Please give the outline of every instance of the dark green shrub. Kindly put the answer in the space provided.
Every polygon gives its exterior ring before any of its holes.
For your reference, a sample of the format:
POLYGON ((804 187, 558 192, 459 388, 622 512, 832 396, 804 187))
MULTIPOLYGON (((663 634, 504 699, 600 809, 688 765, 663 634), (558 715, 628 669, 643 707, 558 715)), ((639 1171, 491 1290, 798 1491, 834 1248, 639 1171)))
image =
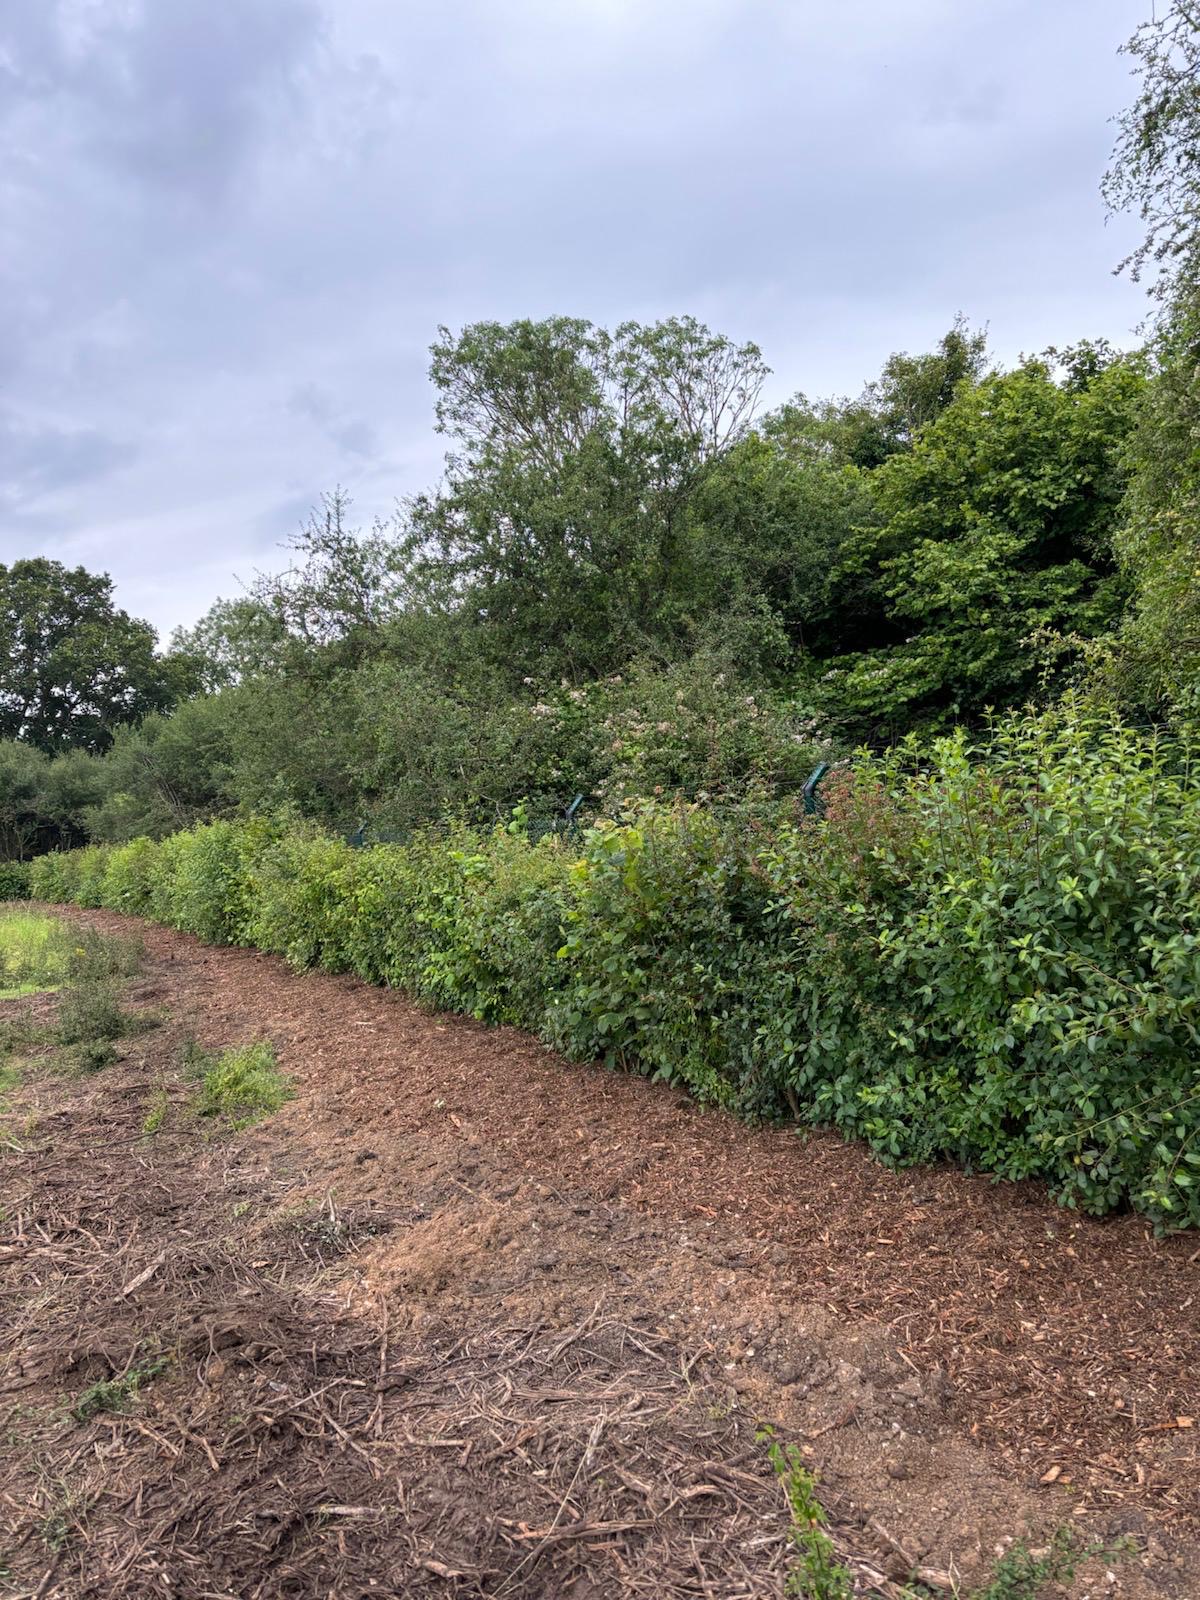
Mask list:
POLYGON ((678 1082, 700 1099, 759 1115, 787 1114, 861 1137, 891 1163, 948 1158, 1010 1178, 1040 1176, 1068 1203, 1099 1213, 1130 1203, 1164 1225, 1200 1222, 1200 802, 1190 751, 1066 707, 1041 717, 1005 717, 975 750, 961 736, 850 763, 828 779, 824 819, 804 818, 789 804, 714 811, 696 803, 649 803, 593 828, 576 844, 552 837, 531 845, 524 818, 486 833, 452 826, 361 852, 324 837, 259 823, 216 823, 163 841, 42 859, 31 873, 34 894, 129 904, 208 939, 250 942, 292 960, 404 988, 437 1005, 536 1029, 565 1051, 678 1082))
POLYGON ((113 1041, 123 1036, 127 1029, 127 1020, 116 986, 110 983, 94 981, 70 986, 63 990, 59 1001, 57 1030, 59 1041, 65 1044, 88 1044, 101 1041, 113 1041))
POLYGON ((560 955, 567 972, 549 1012, 549 1037, 575 1058, 600 1057, 609 1063, 682 1084, 701 1100, 734 1105, 740 1100, 739 1066, 745 1027, 744 994, 760 970, 765 895, 749 871, 748 855, 738 837, 702 808, 681 803, 667 808, 648 807, 622 825, 601 823, 589 832, 574 872, 574 896, 566 914, 567 934, 560 955))
POLYGON ((0 900, 21 900, 30 898, 31 888, 31 864, 27 862, 15 861, 0 861, 0 900))

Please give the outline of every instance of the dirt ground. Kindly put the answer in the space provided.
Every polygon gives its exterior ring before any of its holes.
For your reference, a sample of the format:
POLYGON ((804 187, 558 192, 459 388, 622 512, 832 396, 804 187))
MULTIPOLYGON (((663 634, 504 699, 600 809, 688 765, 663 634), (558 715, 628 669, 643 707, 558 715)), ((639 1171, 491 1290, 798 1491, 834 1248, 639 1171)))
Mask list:
MULTIPOLYGON (((1060 1597, 1200 1598, 1200 1240, 1156 1240, 1136 1217, 1093 1221, 1058 1208, 1039 1186, 998 1185, 943 1168, 891 1173, 836 1137, 747 1127, 646 1082, 560 1061, 528 1036, 427 1014, 400 996, 145 926, 149 958, 129 1000, 165 1020, 121 1045, 121 1060, 90 1077, 66 1077, 33 1058, 9 1099, 1 1133, 0 1592, 46 1600, 469 1597, 721 1597, 781 1595, 789 1560, 787 1506, 755 1431, 764 1420, 804 1451, 859 1593, 896 1597, 915 1576, 932 1592, 971 1594, 1015 1538, 1042 1547, 1064 1526, 1114 1552, 1086 1560, 1060 1597), (270 1038, 297 1094, 252 1130, 221 1131, 193 1116, 181 1049, 190 1035, 211 1048, 270 1038), (79 1419, 71 1410, 94 1383, 144 1371, 135 1406, 79 1419)), ((102 928, 130 928, 111 914, 66 912, 102 928)))

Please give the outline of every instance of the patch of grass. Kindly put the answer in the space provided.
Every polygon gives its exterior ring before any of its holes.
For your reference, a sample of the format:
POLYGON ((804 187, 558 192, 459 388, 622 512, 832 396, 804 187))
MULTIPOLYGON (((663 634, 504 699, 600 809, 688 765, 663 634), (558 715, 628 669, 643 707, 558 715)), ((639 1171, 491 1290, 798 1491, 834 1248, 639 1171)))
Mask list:
POLYGON ((791 1519, 790 1537, 798 1556, 788 1576, 785 1593, 809 1600, 852 1600, 853 1578, 849 1570, 837 1561, 835 1547, 826 1530, 827 1516, 816 1495, 816 1478, 804 1464, 797 1446, 780 1446, 771 1428, 763 1428, 757 1435, 759 1442, 766 1442, 768 1458, 785 1491, 791 1519))
POLYGON ((198 1109, 201 1116, 228 1116, 235 1127, 244 1127, 277 1110, 291 1097, 291 1086, 278 1066, 273 1045, 268 1041, 259 1041, 218 1053, 205 1052, 193 1045, 185 1048, 185 1066, 200 1078, 198 1109))
POLYGON ((162 1126, 169 1108, 169 1100, 166 1090, 161 1087, 155 1091, 144 1117, 142 1127, 143 1134, 149 1137, 156 1133, 162 1126))
POLYGON ((110 1412, 119 1414, 129 1410, 136 1401, 142 1386, 160 1374, 168 1364, 166 1357, 157 1357, 134 1366, 119 1377, 97 1381, 82 1392, 71 1410, 71 1414, 77 1421, 84 1422, 101 1413, 110 1412))
POLYGON ((0 913, 0 999, 11 999, 25 994, 55 990, 65 981, 69 967, 71 946, 68 929, 57 919, 22 909, 2 909, 0 913))
POLYGON ((97 1041, 115 1041, 127 1031, 128 1019, 115 986, 110 982, 101 980, 73 983, 65 990, 59 1003, 57 1036, 62 1044, 75 1044, 97 1041))

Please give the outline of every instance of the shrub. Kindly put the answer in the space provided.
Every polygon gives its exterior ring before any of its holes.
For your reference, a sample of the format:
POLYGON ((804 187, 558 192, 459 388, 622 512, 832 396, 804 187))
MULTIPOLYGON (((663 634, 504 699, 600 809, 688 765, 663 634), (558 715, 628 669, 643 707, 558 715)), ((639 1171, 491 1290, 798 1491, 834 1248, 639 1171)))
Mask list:
POLYGON ((57 1032, 59 1041, 64 1044, 79 1044, 108 1043, 122 1037, 127 1028, 127 1017, 121 1005, 119 995, 113 983, 89 982, 68 987, 63 993, 59 1003, 57 1032))
POLYGON ((161 846, 148 838, 137 838, 124 845, 112 848, 108 851, 102 886, 103 904, 110 909, 134 915, 146 915, 151 909, 156 870, 161 846))
POLYGON ((245 941, 309 964, 404 988, 437 1005, 534 1029, 566 1052, 678 1082, 699 1099, 760 1116, 790 1115, 864 1138, 888 1162, 948 1158, 1010 1178, 1042 1177, 1066 1203, 1099 1213, 1130 1203, 1163 1225, 1200 1222, 1200 806, 1191 750, 1066 707, 1047 715, 1001 718, 976 749, 960 733, 924 750, 911 743, 883 757, 862 756, 830 775, 824 818, 803 818, 789 802, 713 811, 694 802, 644 803, 570 841, 553 836, 531 844, 523 814, 488 832, 452 825, 361 852, 317 834, 257 822, 215 823, 162 841, 42 859, 32 872, 34 894, 146 906, 149 914, 210 939, 245 941))
POLYGON ((27 862, 15 861, 0 861, 0 900, 22 900, 30 898, 31 864, 27 862))
POLYGON ((549 1035, 562 1050, 579 1059, 594 1058, 682 1084, 701 1100, 726 1104, 739 1102, 738 1066, 744 1027, 743 996, 761 967, 761 914, 765 898, 749 871, 748 855, 739 839, 702 807, 680 803, 671 808, 647 807, 621 824, 598 824, 586 837, 582 857, 574 867, 575 895, 567 914, 567 936, 560 952, 567 976, 549 1011, 549 1035))
POLYGON ((29 880, 31 898, 55 904, 64 903, 73 898, 68 886, 68 865, 72 856, 66 853, 55 851, 37 857, 30 863, 29 880))
POLYGON ((910 748, 861 767, 819 831, 781 840, 768 860, 798 974, 794 1002, 764 1019, 763 1043, 784 1065, 784 1083, 808 1115, 864 1137, 889 1160, 910 1161, 946 1155, 1010 1178, 1044 1176, 1064 1200, 1098 1213, 1130 1201, 1162 1222, 1200 1220, 1200 1071, 1197 1067, 1197 981, 1200 977, 1200 795, 1190 777, 1190 752, 1066 709, 1041 718, 1007 717, 994 726, 984 751, 972 752, 960 734, 939 743, 926 763, 910 748), (863 832, 864 807, 874 806, 870 834, 863 832))

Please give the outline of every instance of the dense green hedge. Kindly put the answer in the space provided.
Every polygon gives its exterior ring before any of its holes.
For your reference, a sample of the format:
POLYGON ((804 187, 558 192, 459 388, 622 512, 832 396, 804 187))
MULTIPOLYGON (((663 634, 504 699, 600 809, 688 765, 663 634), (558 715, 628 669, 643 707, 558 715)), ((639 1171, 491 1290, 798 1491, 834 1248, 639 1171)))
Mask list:
POLYGON ((981 755, 956 736, 920 758, 914 748, 856 762, 833 775, 823 821, 782 813, 774 820, 655 803, 593 828, 575 845, 553 837, 531 845, 521 818, 488 834, 450 828, 368 851, 261 821, 216 823, 165 839, 43 857, 32 868, 35 897, 144 914, 212 941, 252 945, 312 965, 407 989, 439 1006, 534 1030, 573 1058, 603 1060, 685 1085, 698 1098, 748 1114, 790 1114, 862 1137, 891 1162, 949 1158, 1008 1177, 1042 1176, 1066 1202, 1099 1213, 1129 1203, 1167 1226, 1200 1222, 1200 947, 1200 789, 1190 780, 1189 751, 1072 711, 998 722, 981 755))
POLYGON ((30 893, 30 883, 31 863, 22 861, 8 860, 0 862, 0 900, 16 900, 28 898, 30 893))

